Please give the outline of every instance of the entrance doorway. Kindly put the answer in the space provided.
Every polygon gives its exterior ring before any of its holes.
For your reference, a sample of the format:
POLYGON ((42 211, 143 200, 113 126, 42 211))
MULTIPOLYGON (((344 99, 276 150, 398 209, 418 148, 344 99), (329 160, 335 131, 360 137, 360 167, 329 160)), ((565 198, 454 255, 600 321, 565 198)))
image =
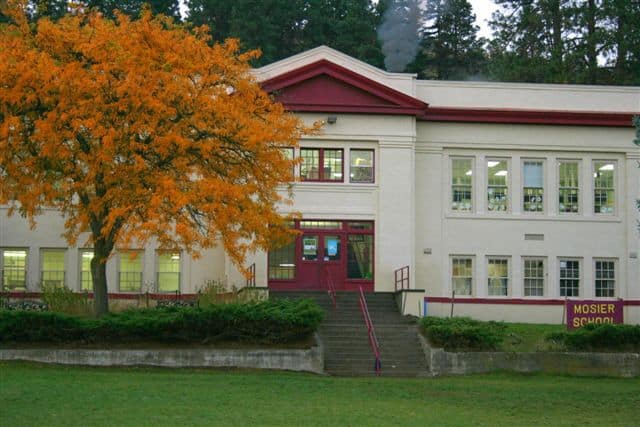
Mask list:
POLYGON ((373 265, 374 257, 374 224, 370 221, 314 220, 305 220, 295 221, 295 228, 301 231, 295 241, 281 248, 275 249, 269 252, 269 287, 274 290, 321 290, 328 289, 330 280, 336 290, 357 290, 361 285, 365 291, 373 291, 374 279, 373 265))

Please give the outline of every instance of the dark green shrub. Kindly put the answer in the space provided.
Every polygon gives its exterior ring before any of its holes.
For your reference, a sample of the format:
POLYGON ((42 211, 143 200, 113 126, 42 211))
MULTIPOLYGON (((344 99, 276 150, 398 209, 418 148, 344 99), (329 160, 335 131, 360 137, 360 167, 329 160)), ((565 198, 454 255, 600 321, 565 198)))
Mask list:
POLYGON ((64 286, 54 285, 41 285, 42 295, 42 300, 47 306, 50 311, 74 315, 82 315, 86 316, 92 313, 93 304, 88 298, 86 294, 77 293, 64 286))
POLYGON ((578 351, 632 351, 636 352, 640 351, 640 325, 608 324, 595 324, 591 323, 577 330, 548 334, 545 338, 546 341, 565 347, 567 350, 578 351))
POLYGON ((463 351, 496 350, 503 341, 505 333, 505 324, 498 322, 483 322, 464 317, 443 318, 433 317, 426 317, 421 319, 421 326, 424 333, 432 345, 443 348, 448 351, 463 351))
POLYGON ((205 343, 219 341, 236 341, 256 343, 284 343, 305 337, 316 330, 323 317, 323 310, 312 301, 267 300, 259 303, 210 305, 204 308, 182 307, 169 307, 153 309, 133 310, 110 314, 100 319, 80 318, 57 313, 23 312, 0 311, 0 342, 75 342, 98 343, 155 342, 168 343, 205 343))

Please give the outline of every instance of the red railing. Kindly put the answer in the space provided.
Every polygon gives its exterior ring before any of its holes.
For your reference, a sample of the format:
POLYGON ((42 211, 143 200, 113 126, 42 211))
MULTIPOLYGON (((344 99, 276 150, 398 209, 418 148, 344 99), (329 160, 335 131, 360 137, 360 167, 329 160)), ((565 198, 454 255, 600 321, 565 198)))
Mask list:
POLYGON ((369 313, 368 308, 362 287, 359 287, 359 299, 360 307, 364 320, 365 324, 367 328, 369 344, 375 357, 374 369, 377 376, 379 376, 381 371, 381 361, 380 354, 379 345, 373 324, 369 313))
POLYGON ((245 287, 254 288, 256 285, 256 267, 255 263, 254 263, 250 265, 248 269, 249 275, 246 279, 245 287))
POLYGON ((409 289, 410 282, 409 271, 409 266, 404 266, 394 271, 395 285, 395 291, 397 292, 401 290, 409 289))
POLYGON ((327 290, 329 296, 332 302, 334 310, 337 308, 336 291, 334 279, 330 269, 328 265, 324 265, 325 271, 324 277, 327 290))

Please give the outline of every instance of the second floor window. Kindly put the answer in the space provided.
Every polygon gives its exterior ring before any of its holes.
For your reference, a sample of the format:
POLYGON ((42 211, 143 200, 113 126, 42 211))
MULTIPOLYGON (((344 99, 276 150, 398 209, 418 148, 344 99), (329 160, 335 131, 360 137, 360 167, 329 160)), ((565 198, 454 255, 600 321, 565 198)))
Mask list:
POLYGON ((487 160, 487 175, 488 179, 487 196, 487 210, 490 212, 506 212, 509 206, 508 199, 508 162, 505 160, 487 160))
POLYGON ((543 200, 544 196, 543 173, 544 170, 542 161, 525 161, 523 164, 523 212, 543 212, 544 208, 543 200))
POLYGON ((351 149, 350 152, 350 182, 355 183, 374 183, 374 150, 351 149))
POLYGON ((593 174, 594 178, 594 213, 599 214, 613 214, 615 210, 615 181, 614 177, 615 171, 615 163, 610 161, 595 161, 593 174))
POLYGON ((451 210, 458 212, 466 212, 471 211, 473 206, 472 199, 473 164, 473 159, 467 158, 453 158, 451 162, 451 210))
POLYGON ((316 181, 339 182, 343 182, 343 149, 302 148, 300 148, 300 154, 302 161, 300 168, 300 176, 302 181, 316 181))
POLYGON ((579 163, 576 161, 560 161, 558 169, 559 173, 559 186, 558 190, 559 202, 558 208, 560 213, 578 213, 580 209, 579 208, 579 163))

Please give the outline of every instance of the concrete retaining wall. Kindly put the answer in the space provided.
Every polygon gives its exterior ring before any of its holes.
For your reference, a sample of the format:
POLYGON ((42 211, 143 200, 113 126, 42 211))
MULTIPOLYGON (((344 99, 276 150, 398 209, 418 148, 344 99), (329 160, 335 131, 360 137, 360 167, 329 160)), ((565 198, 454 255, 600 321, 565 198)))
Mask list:
POLYGON ((0 349, 0 360, 19 360, 58 364, 98 366, 148 366, 171 367, 228 367, 281 370, 304 371, 322 374, 324 370, 324 362, 323 351, 320 341, 316 339, 317 345, 309 349, 186 349, 161 349, 137 350, 115 349, 111 350, 77 349, 0 349))
POLYGON ((429 371, 433 375, 459 375, 479 373, 485 373, 505 370, 526 373, 543 373, 567 375, 586 376, 635 377, 640 376, 640 354, 632 353, 596 353, 540 352, 521 353, 505 352, 463 352, 459 353, 447 352, 440 348, 434 348, 420 335, 421 342, 427 361, 429 371))

